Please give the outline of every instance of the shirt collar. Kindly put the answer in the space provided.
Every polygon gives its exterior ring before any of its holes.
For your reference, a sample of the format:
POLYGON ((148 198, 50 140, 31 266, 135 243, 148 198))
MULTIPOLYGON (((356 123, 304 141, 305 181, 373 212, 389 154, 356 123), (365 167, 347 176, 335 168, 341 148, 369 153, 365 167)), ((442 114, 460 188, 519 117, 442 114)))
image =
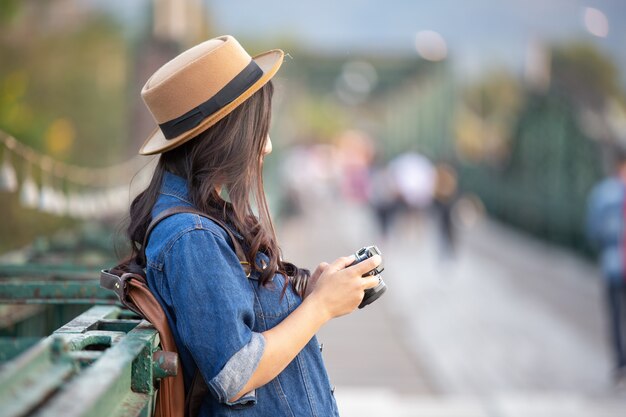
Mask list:
MULTIPOLYGON (((177 198, 190 205, 192 205, 189 196, 187 182, 185 179, 168 171, 165 171, 160 191, 160 194, 171 196, 177 198)), ((231 226, 227 224, 232 233, 239 239, 242 240, 243 236, 231 226)))
POLYGON ((172 196, 182 200, 187 203, 191 204, 188 191, 187 183, 185 179, 167 171, 165 171, 160 191, 161 194, 172 196))

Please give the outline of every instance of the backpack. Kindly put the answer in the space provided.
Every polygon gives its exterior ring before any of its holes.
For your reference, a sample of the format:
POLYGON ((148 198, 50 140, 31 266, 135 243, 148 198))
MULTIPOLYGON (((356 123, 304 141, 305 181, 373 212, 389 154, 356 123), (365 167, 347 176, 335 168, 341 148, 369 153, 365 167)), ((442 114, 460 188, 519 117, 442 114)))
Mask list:
MULTIPOLYGON (((126 272, 126 264, 122 263, 108 270, 101 270, 100 283, 101 287, 115 292, 121 304, 152 324, 158 332, 160 337, 160 344, 163 351, 177 353, 177 349, 166 316, 158 302, 148 287, 145 272, 140 273, 126 272)), ((193 417, 197 416, 203 397, 208 394, 208 388, 201 374, 197 368, 188 392, 185 397, 183 374, 182 369, 174 376, 161 379, 154 413, 154 417, 193 417)), ((214 221, 227 232, 233 244, 236 254, 248 275, 250 266, 246 260, 243 249, 231 230, 221 221, 194 208, 178 206, 170 208, 165 210, 152 220, 147 229, 142 247, 143 258, 145 259, 145 249, 150 233, 158 223, 166 218, 179 213, 193 213, 214 221)))

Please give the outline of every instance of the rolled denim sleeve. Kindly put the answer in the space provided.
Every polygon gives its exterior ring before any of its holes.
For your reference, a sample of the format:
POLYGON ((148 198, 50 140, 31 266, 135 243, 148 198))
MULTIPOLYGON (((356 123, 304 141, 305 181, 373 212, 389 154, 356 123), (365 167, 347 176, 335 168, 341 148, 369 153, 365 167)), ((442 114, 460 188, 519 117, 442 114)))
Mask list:
POLYGON ((212 379, 208 383, 209 388, 219 401, 231 405, 246 405, 250 403, 256 403, 256 396, 254 390, 248 393, 233 403, 228 400, 238 393, 250 377, 251 373, 246 377, 240 372, 243 370, 255 370, 262 355, 264 348, 265 339, 260 333, 252 333, 252 340, 234 355, 229 360, 219 373, 212 379))
POLYGON ((264 351, 265 340, 263 335, 253 331, 255 317, 254 310, 254 293, 236 255, 224 238, 213 231, 198 227, 183 234, 177 239, 168 252, 165 268, 172 305, 176 318, 176 326, 182 341, 193 357, 211 392, 221 402, 238 408, 256 404, 254 390, 233 403, 228 400, 238 394, 256 369, 264 351))

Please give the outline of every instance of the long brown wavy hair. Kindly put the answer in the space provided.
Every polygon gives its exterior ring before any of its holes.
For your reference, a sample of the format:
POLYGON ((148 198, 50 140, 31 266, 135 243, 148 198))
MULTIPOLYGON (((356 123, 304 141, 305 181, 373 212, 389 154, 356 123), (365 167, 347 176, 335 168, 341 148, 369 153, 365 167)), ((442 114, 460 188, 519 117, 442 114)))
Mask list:
POLYGON ((273 85, 270 81, 220 121, 189 141, 161 155, 149 186, 133 200, 130 210, 130 223, 126 231, 132 250, 129 268, 145 268, 146 263, 141 246, 151 219, 151 211, 158 197, 164 174, 168 171, 185 179, 188 187, 190 202, 201 211, 221 219, 232 226, 244 237, 246 259, 260 274, 259 284, 266 285, 277 272, 296 281, 308 278, 310 272, 282 260, 281 252, 277 242, 264 191, 262 174, 263 156, 270 125, 273 85), (260 250, 269 257, 269 264, 264 268, 256 264, 255 257, 260 250), (221 187, 227 193, 229 201, 223 200, 217 190, 221 187))

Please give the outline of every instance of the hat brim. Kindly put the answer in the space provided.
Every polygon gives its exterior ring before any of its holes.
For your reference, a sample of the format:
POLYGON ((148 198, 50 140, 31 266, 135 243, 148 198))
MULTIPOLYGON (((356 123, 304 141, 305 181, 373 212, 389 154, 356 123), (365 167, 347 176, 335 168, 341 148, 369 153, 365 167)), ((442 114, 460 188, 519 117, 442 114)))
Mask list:
POLYGON ((176 137, 169 139, 165 138, 160 128, 156 128, 153 132, 146 140, 139 151, 139 155, 151 155, 165 152, 174 148, 186 142, 216 123, 227 115, 234 109, 251 96, 270 80, 277 72, 282 64, 284 56, 284 51, 276 49, 263 53, 252 58, 257 64, 263 72, 262 76, 236 99, 226 105, 216 112, 212 114, 195 127, 176 137))

